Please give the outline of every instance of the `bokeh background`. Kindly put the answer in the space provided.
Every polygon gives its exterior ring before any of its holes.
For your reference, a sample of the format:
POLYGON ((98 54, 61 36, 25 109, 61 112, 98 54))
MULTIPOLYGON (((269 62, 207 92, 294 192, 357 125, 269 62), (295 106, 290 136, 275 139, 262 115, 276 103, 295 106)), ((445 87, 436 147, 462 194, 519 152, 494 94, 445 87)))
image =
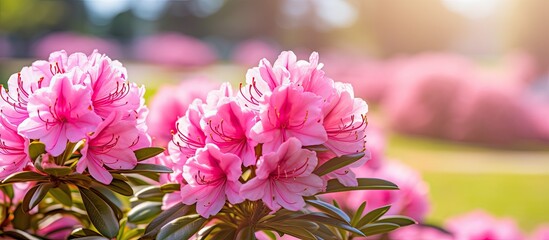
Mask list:
MULTIPOLYGON (((274 62, 280 50, 292 50, 302 59, 307 59, 311 51, 318 51, 327 75, 335 80, 352 83, 357 94, 370 104, 369 123, 376 133, 370 144, 384 147, 383 158, 403 163, 418 171, 429 186, 430 209, 424 222, 441 225, 450 217, 481 209, 499 218, 512 218, 526 235, 541 224, 549 222, 549 43, 549 2, 544 0, 290 0, 268 1, 240 0, 65 0, 0 0, 0 82, 5 83, 9 76, 35 60, 47 58, 50 52, 63 49, 70 53, 80 51, 89 54, 95 49, 123 62, 128 69, 129 79, 147 85, 147 101, 162 99, 169 95, 155 96, 156 92, 171 89, 174 95, 186 96, 222 81, 231 81, 234 87, 245 80, 246 69, 256 65, 262 57, 274 62)), ((171 126, 158 127, 168 135, 171 126)))

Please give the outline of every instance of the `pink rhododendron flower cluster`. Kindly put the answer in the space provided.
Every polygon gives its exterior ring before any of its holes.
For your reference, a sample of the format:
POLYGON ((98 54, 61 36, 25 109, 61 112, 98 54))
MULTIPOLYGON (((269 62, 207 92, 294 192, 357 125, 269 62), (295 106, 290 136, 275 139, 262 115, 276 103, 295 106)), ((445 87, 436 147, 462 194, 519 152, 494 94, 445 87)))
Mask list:
POLYGON ((282 52, 273 65, 265 59, 261 60, 258 66, 249 70, 246 77, 246 84, 242 84, 235 93, 229 84, 223 84, 219 90, 211 91, 204 100, 196 99, 189 105, 185 115, 176 122, 172 140, 169 145, 169 165, 174 166, 174 172, 180 172, 182 178, 172 178, 181 184, 181 201, 186 204, 197 204, 197 212, 205 217, 218 213, 227 201, 234 204, 247 200, 261 200, 272 212, 280 209, 299 210, 305 206, 304 197, 323 191, 329 178, 336 178, 343 184, 349 186, 358 184, 352 173, 352 167, 357 167, 366 162, 366 158, 345 169, 343 174, 334 174, 322 178, 312 173, 319 165, 334 157, 365 151, 365 138, 367 103, 355 97, 351 85, 334 81, 325 75, 316 53, 311 54, 309 61, 299 60, 293 52, 282 52), (322 144, 328 150, 320 154, 305 147, 322 144))
POLYGON ((31 141, 41 141, 50 157, 57 157, 66 152, 72 153, 78 146, 84 146, 79 150, 82 156, 75 167, 81 173, 87 169, 91 176, 103 183, 108 184, 113 178, 107 169, 131 169, 138 163, 133 150, 151 145, 144 120, 148 111, 144 104, 144 88, 128 81, 126 69, 120 63, 95 51, 88 56, 82 53, 76 53, 69 55, 63 50, 51 54, 48 60, 37 61, 9 78, 7 85, 0 90, 0 134, 1 138, 0 151, 2 155, 0 163, 0 178, 3 179, 10 174, 21 171, 31 163, 27 147, 31 141))

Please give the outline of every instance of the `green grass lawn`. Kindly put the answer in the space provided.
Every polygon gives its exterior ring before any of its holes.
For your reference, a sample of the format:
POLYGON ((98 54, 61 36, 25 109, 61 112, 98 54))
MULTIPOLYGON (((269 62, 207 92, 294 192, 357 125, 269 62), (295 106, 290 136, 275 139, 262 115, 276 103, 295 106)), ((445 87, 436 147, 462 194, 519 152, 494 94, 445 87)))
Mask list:
POLYGON ((445 173, 427 172, 423 174, 425 180, 429 183, 432 203, 432 211, 427 220, 434 223, 442 223, 449 217, 477 209, 483 209, 499 217, 510 217, 514 218, 524 231, 530 231, 541 223, 549 223, 549 175, 500 174, 483 174, 475 173, 471 174, 459 173, 445 173))
POLYGON ((392 159, 397 159, 422 172, 425 180, 429 184, 432 203, 432 209, 427 221, 434 223, 443 223, 447 218, 478 209, 483 209, 499 217, 513 217, 524 231, 529 232, 539 224, 549 222, 549 151, 541 149, 528 151, 490 148, 444 141, 397 135, 390 135, 387 147, 387 156, 392 159))

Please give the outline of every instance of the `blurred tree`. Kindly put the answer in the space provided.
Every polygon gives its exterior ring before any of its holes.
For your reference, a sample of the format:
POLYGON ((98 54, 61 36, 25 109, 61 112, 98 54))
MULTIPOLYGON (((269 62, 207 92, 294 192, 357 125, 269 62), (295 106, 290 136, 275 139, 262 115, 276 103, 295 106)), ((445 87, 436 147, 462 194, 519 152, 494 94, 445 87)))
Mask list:
POLYGON ((461 17, 445 8, 439 0, 402 1, 398 0, 372 0, 361 3, 361 15, 357 24, 361 32, 371 31, 376 45, 380 48, 380 54, 386 56, 404 53, 415 53, 425 51, 447 50, 453 39, 460 29, 462 21, 461 17))
POLYGON ((30 0, 22 0, 14 1, 4 0, 0 2, 0 31, 8 34, 12 38, 13 54, 17 57, 27 57, 33 41, 37 38, 50 32, 60 30, 65 31, 70 29, 74 31, 86 31, 87 16, 82 1, 62 0, 52 1, 30 0))
POLYGON ((540 74, 549 70, 549 33, 546 29, 546 25, 549 20, 549 1, 541 0, 531 0, 525 1, 515 0, 508 3, 506 10, 507 14, 505 16, 506 22, 504 24, 507 28, 506 34, 507 46, 513 50, 523 50, 527 52, 535 58, 537 62, 540 74))

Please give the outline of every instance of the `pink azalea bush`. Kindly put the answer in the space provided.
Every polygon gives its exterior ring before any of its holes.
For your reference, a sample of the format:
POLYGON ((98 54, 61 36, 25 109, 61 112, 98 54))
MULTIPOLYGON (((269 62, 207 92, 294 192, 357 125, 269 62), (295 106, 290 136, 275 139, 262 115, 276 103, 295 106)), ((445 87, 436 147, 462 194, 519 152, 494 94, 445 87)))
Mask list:
POLYGON ((262 40, 256 39, 251 39, 249 40, 243 41, 238 44, 233 51, 231 58, 236 63, 248 67, 255 65, 258 61, 264 58, 269 59, 274 59, 280 51, 274 45, 262 40))
MULTIPOLYGON (((317 195, 336 192, 377 189, 397 190, 397 186, 389 181, 371 177, 357 178, 356 172, 370 157, 373 151, 367 150, 366 135, 368 104, 355 96, 351 85, 335 81, 325 75, 316 52, 307 60, 298 60, 294 52, 282 52, 273 64, 264 59, 247 73, 246 80, 235 92, 228 82, 204 95, 200 91, 192 101, 165 106, 171 101, 160 102, 157 118, 148 121, 154 124, 173 123, 172 130, 159 128, 155 134, 169 132, 173 135, 167 149, 152 146, 147 124, 148 109, 144 104, 144 89, 129 81, 127 72, 121 63, 95 51, 89 54, 56 51, 46 60, 37 61, 10 77, 6 86, 0 89, 0 158, 1 202, 0 237, 61 239, 65 238, 150 239, 255 239, 256 233, 303 239, 333 238, 346 239, 383 233, 416 223, 413 219, 402 216, 383 217, 383 213, 359 222, 350 220, 372 215, 364 211, 345 213, 338 206, 322 201, 317 195), (178 120, 158 117, 175 108, 181 116, 178 120)), ((399 209, 396 213, 409 213, 399 209)))
POLYGON ((518 240, 525 239, 515 222, 509 218, 496 218, 483 211, 478 210, 459 216, 447 220, 445 226, 454 236, 455 240, 474 240, 478 239, 497 240, 513 239, 518 240))
POLYGON ((122 53, 118 44, 112 40, 90 36, 82 35, 70 32, 56 32, 45 36, 33 44, 32 51, 33 55, 40 58, 46 58, 53 52, 63 49, 68 53, 85 52, 92 52, 96 49, 101 49, 102 52, 114 58, 118 58, 122 56, 122 53))
POLYGON ((85 144, 81 152, 83 156, 76 166, 80 174, 87 169, 94 178, 103 183, 109 184, 113 178, 105 167, 120 169, 132 169, 137 163, 133 150, 150 145, 150 139, 146 132, 146 126, 141 126, 148 111, 143 104, 144 89, 128 81, 125 68, 119 63, 95 51, 90 56, 80 53, 68 54, 63 50, 51 54, 49 59, 35 62, 9 78, 7 88, 2 87, 1 92, 0 109, 2 113, 2 135, 6 138, 1 147, 8 162, 0 163, 8 166, 0 170, 0 176, 5 177, 21 170, 32 161, 27 152, 27 147, 31 140, 38 140, 45 145, 45 150, 53 157, 57 157, 66 151, 73 151, 74 146, 82 140, 85 144))
POLYGON ((145 61, 157 64, 177 67, 178 66, 184 66, 191 67, 202 66, 210 64, 217 60, 217 55, 215 51, 205 43, 192 37, 173 32, 168 32, 155 35, 147 36, 141 38, 137 40, 133 47, 136 58, 145 61))
MULTIPOLYGON (((216 191, 222 191, 212 186, 222 187, 207 179, 224 179, 230 169, 217 169, 207 164, 214 177, 203 171, 199 174, 189 164, 199 160, 204 147, 209 153, 214 149, 225 154, 223 158, 237 157, 243 165, 232 165, 232 171, 240 171, 241 167, 254 167, 256 176, 245 183, 241 187, 237 184, 227 189, 225 194, 233 204, 246 199, 254 201, 261 199, 271 210, 275 211, 281 208, 296 210, 304 207, 303 196, 310 196, 321 191, 325 187, 327 179, 323 180, 311 172, 320 165, 316 152, 301 147, 324 144, 335 157, 364 151, 367 105, 362 99, 354 98, 352 86, 336 82, 325 76, 318 63, 318 55, 313 53, 309 61, 298 60, 292 52, 283 52, 273 65, 263 58, 259 66, 249 70, 247 76, 247 85, 242 85, 236 95, 232 94, 230 88, 223 87, 218 91, 209 92, 207 103, 196 99, 189 107, 186 114, 176 123, 177 131, 169 147, 170 156, 174 162, 182 162, 185 182, 181 182, 183 198, 183 202, 188 203, 202 200, 196 194, 188 195, 184 192, 189 189, 209 187, 216 191), (262 153, 258 159, 256 152, 259 148, 262 153), (236 192, 240 199, 232 195, 236 192)), ((224 205, 220 204, 215 208, 209 208, 199 213, 204 216, 215 215, 224 205)), ((345 184, 357 186, 356 181, 345 184)))

